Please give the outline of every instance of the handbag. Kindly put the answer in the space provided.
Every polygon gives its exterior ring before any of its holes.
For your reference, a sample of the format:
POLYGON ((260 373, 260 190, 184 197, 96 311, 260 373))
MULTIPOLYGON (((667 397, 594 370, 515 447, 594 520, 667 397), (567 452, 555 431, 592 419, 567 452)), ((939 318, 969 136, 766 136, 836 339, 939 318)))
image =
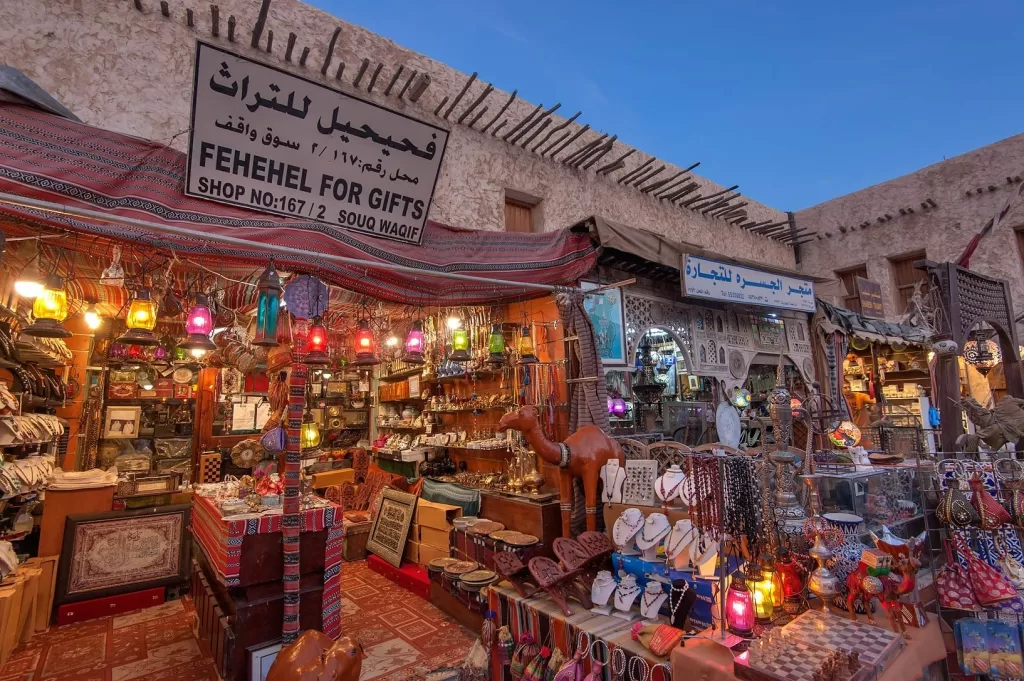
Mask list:
POLYGON ((965 558, 967 565, 967 577, 977 602, 983 606, 991 606, 1017 597, 1016 590, 1006 577, 993 567, 979 558, 960 535, 954 535, 957 552, 965 558))
POLYGON ((260 442, 264 450, 272 454, 278 454, 282 452, 286 449, 287 440, 284 428, 279 425, 262 434, 260 442))
POLYGON ((1000 554, 997 560, 1002 573, 1018 591, 1024 589, 1024 566, 1006 551, 1005 543, 1002 538, 997 536, 996 541, 1000 554))
POLYGON ((979 474, 975 473, 969 484, 972 491, 971 502, 978 514, 980 527, 985 530, 994 530, 1002 525, 1010 522, 1010 513, 996 500, 994 496, 985 489, 984 483, 979 474))
POLYGON ((521 636, 519 645, 513 655, 510 667, 510 674, 513 681, 521 681, 526 669, 531 661, 539 654, 539 648, 532 637, 528 632, 521 636))
POLYGON ((961 487, 961 481, 957 478, 953 478, 939 502, 935 511, 936 518, 945 526, 956 527, 966 527, 978 524, 980 519, 977 511, 968 499, 961 487))
POLYGON ((522 677, 523 681, 543 681, 546 667, 551 653, 551 649, 545 646, 540 649, 538 654, 529 662, 525 669, 522 677))
POLYGON ((582 681, 585 675, 583 664, 583 658, 589 649, 590 635, 580 630, 577 640, 577 648, 573 656, 563 664, 555 675, 554 681, 582 681))
POLYGON ((937 595, 940 604, 943 608, 974 611, 981 609, 979 605, 964 571, 951 552, 949 540, 943 540, 943 546, 946 560, 945 564, 939 570, 935 579, 937 595))

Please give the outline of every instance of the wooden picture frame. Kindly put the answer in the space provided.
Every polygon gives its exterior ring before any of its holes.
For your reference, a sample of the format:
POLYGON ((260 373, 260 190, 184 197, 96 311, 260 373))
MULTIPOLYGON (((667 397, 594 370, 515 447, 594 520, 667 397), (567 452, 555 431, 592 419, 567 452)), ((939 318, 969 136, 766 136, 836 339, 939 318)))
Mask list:
MULTIPOLYGON (((610 288, 600 293, 584 297, 584 308, 593 325, 597 343, 597 351, 603 366, 625 366, 631 363, 626 356, 627 352, 624 311, 625 307, 624 295, 621 288, 610 288)), ((600 287, 598 283, 582 281, 580 285, 583 291, 593 290, 600 287)))
POLYGON ((267 675, 272 665, 283 646, 282 642, 279 639, 272 642, 255 646, 248 647, 247 651, 249 658, 249 681, 265 681, 267 675))
POLYGON ((366 550, 379 556, 397 568, 400 566, 417 502, 417 496, 392 489, 386 488, 383 492, 380 508, 374 519, 366 546, 366 550))
POLYGON ((134 439, 139 437, 142 406, 113 405, 106 408, 104 416, 102 439, 134 439))
POLYGON ((191 517, 191 504, 185 504, 142 509, 67 516, 58 569, 54 603, 59 605, 187 582, 191 550, 188 529, 191 517))

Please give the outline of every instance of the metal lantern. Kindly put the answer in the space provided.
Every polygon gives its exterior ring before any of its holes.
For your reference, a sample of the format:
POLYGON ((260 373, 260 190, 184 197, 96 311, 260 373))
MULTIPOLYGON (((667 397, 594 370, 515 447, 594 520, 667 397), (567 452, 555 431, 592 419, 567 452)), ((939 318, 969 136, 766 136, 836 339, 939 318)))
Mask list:
POLYGON ((117 339, 120 342, 133 345, 155 346, 159 344, 159 340, 153 332, 157 322, 157 308, 148 289, 142 289, 135 296, 131 302, 126 320, 126 324, 128 331, 117 339))
POLYGON ((424 344, 424 336, 422 328, 422 324, 420 320, 415 320, 408 334, 404 344, 404 351, 403 360, 409 364, 423 364, 425 360, 423 356, 424 344))
POLYGON ((807 572, 803 566, 793 558, 792 554, 786 549, 780 549, 779 558, 776 564, 776 568, 781 577, 783 601, 783 608, 787 614, 796 614, 802 611, 805 605, 804 592, 807 579, 807 572))
POLYGON ((317 447, 321 441, 321 436, 319 427, 312 413, 307 409, 304 414, 300 431, 300 445, 302 449, 311 449, 317 447))
POLYGON ((766 623, 772 620, 774 613, 774 585, 771 574, 767 575, 758 564, 750 565, 750 571, 748 575, 748 586, 751 592, 755 618, 757 622, 766 623))
POLYGON ((462 324, 459 327, 452 330, 452 352, 448 355, 448 360, 454 362, 466 362, 470 360, 469 347, 470 343, 468 331, 462 324))
POLYGON ((747 586, 743 572, 737 572, 733 577, 726 594, 726 625, 729 632, 742 637, 747 638, 752 637, 755 620, 755 611, 752 593, 747 586))
POLYGON ((281 304, 282 287, 280 278, 272 260, 269 265, 259 278, 258 285, 258 294, 256 312, 256 327, 253 341, 253 345, 267 347, 274 347, 278 345, 277 336, 277 330, 281 304))
POLYGON ((531 335, 531 331, 529 326, 525 325, 521 327, 521 334, 517 346, 519 357, 518 364, 530 364, 539 362, 535 353, 534 344, 531 335))
POLYGON ((304 364, 311 365, 326 365, 330 363, 330 358, 328 352, 328 335, 327 330, 319 316, 313 318, 312 323, 306 337, 306 354, 302 360, 304 364))
POLYGON ((493 324, 490 333, 488 341, 488 350, 489 354, 488 361, 491 365, 499 366, 505 363, 505 341, 500 324, 493 324))
POLYGON ((979 329, 972 334, 976 337, 965 342, 963 350, 963 355, 966 362, 970 364, 985 377, 997 365, 1002 361, 999 345, 992 339, 995 334, 993 329, 979 329))
POLYGON ((216 350, 216 345, 210 340, 209 335, 213 327, 212 317, 206 293, 197 293, 195 303, 187 315, 186 325, 187 339, 178 344, 183 349, 195 351, 201 350, 200 356, 206 352, 216 350))
POLYGON ((355 366, 370 366, 379 364, 379 359, 376 354, 375 342, 368 322, 365 318, 360 320, 358 329, 355 335, 355 342, 356 358, 352 365, 355 366))
POLYGON ((44 286, 35 299, 32 309, 34 322, 23 330, 26 335, 39 337, 60 338, 66 338, 71 336, 70 332, 63 328, 62 323, 68 315, 68 302, 61 278, 55 274, 47 275, 44 286))

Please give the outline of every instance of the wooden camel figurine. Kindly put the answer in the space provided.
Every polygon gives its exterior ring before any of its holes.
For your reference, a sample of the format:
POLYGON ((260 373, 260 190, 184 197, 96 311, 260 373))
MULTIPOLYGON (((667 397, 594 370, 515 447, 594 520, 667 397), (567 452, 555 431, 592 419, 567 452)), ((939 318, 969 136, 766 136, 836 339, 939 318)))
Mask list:
POLYGON ((573 499, 572 478, 581 478, 584 487, 587 529, 594 532, 597 526, 599 472, 608 460, 615 459, 623 466, 625 459, 620 445, 597 426, 587 425, 568 436, 563 443, 553 443, 547 440, 540 427, 538 410, 533 406, 525 406, 518 410, 505 414, 499 422, 498 433, 511 429, 520 431, 533 449, 543 460, 560 468, 559 486, 563 536, 572 536, 570 524, 573 499))
POLYGON ((920 538, 915 538, 900 546, 895 546, 881 541, 877 542, 878 548, 892 558, 892 571, 900 573, 902 579, 890 574, 874 577, 867 575, 867 565, 860 561, 857 570, 847 576, 848 595, 846 600, 850 619, 857 621, 855 606, 857 599, 861 598, 870 623, 875 624, 871 609, 871 600, 877 597, 885 610, 892 630, 899 633, 906 639, 910 639, 900 613, 899 597, 913 592, 916 586, 916 577, 921 564, 919 557, 923 544, 920 538))
POLYGON ((346 636, 336 641, 321 632, 307 629, 299 638, 279 652, 266 677, 266 681, 358 681, 364 657, 362 645, 346 636))

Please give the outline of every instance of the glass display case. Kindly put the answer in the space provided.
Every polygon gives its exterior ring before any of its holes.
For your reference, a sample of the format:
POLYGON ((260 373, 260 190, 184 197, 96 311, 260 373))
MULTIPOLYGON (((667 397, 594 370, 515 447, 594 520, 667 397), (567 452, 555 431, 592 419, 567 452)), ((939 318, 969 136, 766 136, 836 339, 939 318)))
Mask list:
POLYGON ((883 525, 889 528, 892 533, 900 537, 908 537, 919 533, 923 527, 921 487, 916 465, 894 466, 859 466, 819 465, 815 471, 822 476, 819 487, 823 516, 832 513, 848 513, 864 519, 859 531, 863 533, 870 531, 881 532, 883 525))

